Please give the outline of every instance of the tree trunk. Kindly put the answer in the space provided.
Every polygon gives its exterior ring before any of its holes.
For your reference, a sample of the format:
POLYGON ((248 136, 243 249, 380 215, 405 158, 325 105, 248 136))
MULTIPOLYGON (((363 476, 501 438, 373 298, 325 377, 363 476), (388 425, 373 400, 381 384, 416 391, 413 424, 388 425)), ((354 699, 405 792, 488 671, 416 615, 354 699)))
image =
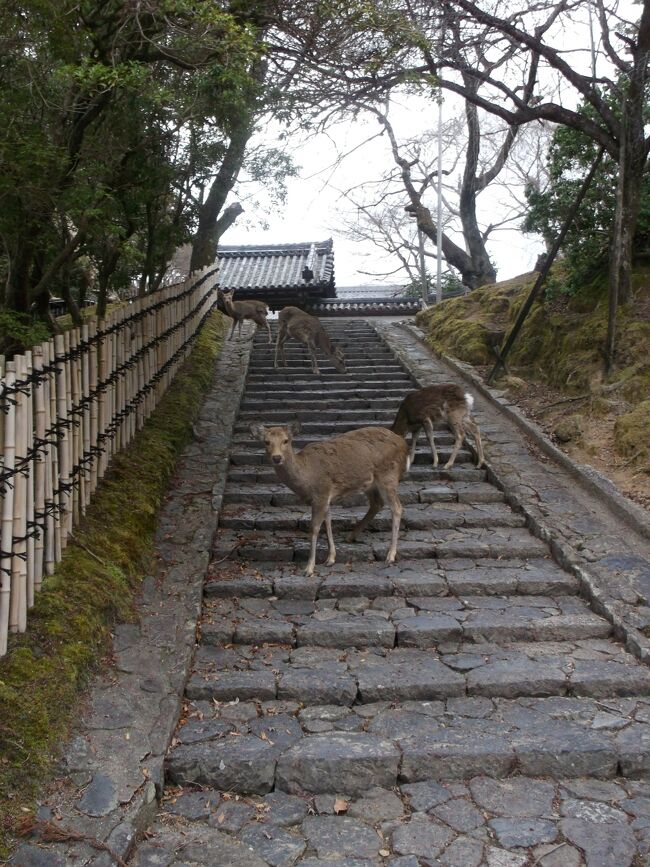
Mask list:
MULTIPOLYGON (((482 234, 479 228, 476 214, 477 176, 481 137, 477 107, 467 99, 465 105, 468 139, 465 167, 460 193, 459 212, 463 229, 463 234, 471 263, 471 269, 467 269, 467 280, 463 277, 463 282, 471 288, 496 282, 496 271, 489 258, 482 234)), ((472 81, 470 86, 478 88, 478 84, 472 81)))
POLYGON ((613 234, 610 255, 608 325, 605 348, 605 375, 609 374, 614 366, 616 350, 616 322, 618 306, 629 300, 634 238, 640 209, 641 191, 648 149, 644 132, 645 96, 648 71, 648 54, 650 50, 650 7, 646 2, 639 28, 638 40, 626 92, 623 96, 619 140, 619 166, 613 234))
POLYGON ((218 226, 219 218, 227 197, 233 188, 244 161, 246 149, 252 130, 252 122, 247 118, 234 129, 224 158, 207 196, 199 209, 199 223, 193 240, 190 267, 191 273, 201 269, 214 262, 219 235, 218 226))

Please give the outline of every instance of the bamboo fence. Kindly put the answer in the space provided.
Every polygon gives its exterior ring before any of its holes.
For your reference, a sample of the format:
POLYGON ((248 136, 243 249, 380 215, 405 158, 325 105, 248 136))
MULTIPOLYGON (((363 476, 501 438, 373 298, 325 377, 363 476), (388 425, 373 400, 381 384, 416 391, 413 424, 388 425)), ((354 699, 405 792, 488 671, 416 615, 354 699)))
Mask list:
POLYGON ((158 404, 217 301, 217 269, 212 265, 181 283, 168 286, 153 294, 55 337, 8 361, 0 356, 0 657, 7 653, 9 633, 26 631, 28 614, 45 576, 52 574, 75 526, 83 515, 114 454, 127 446, 158 404))

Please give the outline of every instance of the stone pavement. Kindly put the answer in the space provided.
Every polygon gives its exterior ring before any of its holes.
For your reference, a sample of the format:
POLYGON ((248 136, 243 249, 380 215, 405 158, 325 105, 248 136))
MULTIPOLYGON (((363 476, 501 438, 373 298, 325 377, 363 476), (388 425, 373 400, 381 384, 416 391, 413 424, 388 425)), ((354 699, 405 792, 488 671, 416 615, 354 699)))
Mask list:
MULTIPOLYGON (((476 404, 490 466, 477 471, 469 448, 462 451, 453 470, 433 469, 425 438, 400 489, 405 509, 396 565, 383 564, 389 541, 387 514, 382 512, 359 544, 344 544, 341 530, 365 510, 359 497, 333 510, 339 562, 305 578, 307 510, 279 483, 247 428, 252 421, 301 419, 300 443, 367 424, 390 424, 401 397, 419 383, 458 379, 408 332, 391 324, 339 319, 327 327, 348 340, 349 373, 340 376, 325 364, 321 378, 312 376, 306 351, 288 343, 288 370, 275 372, 265 338, 256 338, 231 450, 231 463, 205 587, 199 642, 185 690, 183 714, 165 764, 166 788, 158 818, 128 860, 135 867, 198 865, 273 867, 428 867, 624 867, 650 864, 650 670, 640 661, 649 646, 644 632, 650 583, 650 544, 586 494, 566 472, 540 460, 514 425, 481 398, 476 404)), ((444 462, 452 440, 442 428, 435 437, 444 462)), ((58 863, 111 864, 103 854, 58 863)))

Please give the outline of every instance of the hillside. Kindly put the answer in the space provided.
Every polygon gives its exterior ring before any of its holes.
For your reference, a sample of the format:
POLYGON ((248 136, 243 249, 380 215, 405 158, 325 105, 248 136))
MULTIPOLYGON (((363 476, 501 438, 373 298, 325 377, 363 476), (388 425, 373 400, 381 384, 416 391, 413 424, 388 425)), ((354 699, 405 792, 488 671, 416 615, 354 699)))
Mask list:
MULTIPOLYGON (((590 464, 611 479, 627 496, 650 508, 650 275, 650 267, 635 270, 631 302, 620 310, 618 320, 618 351, 616 368, 608 382, 603 381, 601 348, 604 343, 607 318, 606 277, 602 277, 572 296, 562 293, 562 273, 557 268, 550 279, 546 297, 534 305, 508 360, 508 371, 497 383, 508 391, 509 398, 545 429, 556 443, 579 462, 590 464)), ((485 376, 495 362, 494 347, 499 347, 537 275, 529 273, 516 278, 482 287, 463 297, 449 300, 418 315, 417 323, 426 331, 431 348, 472 364, 485 376)))

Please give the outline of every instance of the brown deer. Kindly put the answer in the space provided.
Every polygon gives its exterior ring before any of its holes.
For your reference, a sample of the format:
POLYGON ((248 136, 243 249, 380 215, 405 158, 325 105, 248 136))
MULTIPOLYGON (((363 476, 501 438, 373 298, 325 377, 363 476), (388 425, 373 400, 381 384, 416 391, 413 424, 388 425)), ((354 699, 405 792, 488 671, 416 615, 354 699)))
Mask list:
POLYGON ((230 336, 231 339, 238 324, 238 336, 241 336, 241 332, 243 321, 247 319, 254 321, 258 327, 265 326, 268 332, 268 343, 272 343, 271 331, 270 326, 267 320, 268 312, 268 307, 266 303, 258 300, 233 301, 234 290, 222 290, 222 296, 226 313, 233 319, 233 324, 230 336))
POLYGON ((412 436, 410 452, 410 462, 414 459, 416 442, 423 427, 431 447, 434 467, 438 467, 438 456, 435 445, 432 421, 442 420, 448 423, 455 435, 455 441, 450 458, 445 465, 445 469, 452 467, 468 430, 475 440, 478 456, 477 469, 485 465, 485 460, 479 427, 471 414, 474 402, 474 397, 457 384, 442 384, 425 387, 408 395, 401 403, 391 430, 404 437, 410 432, 412 436))
POLYGON ((350 532, 349 540, 354 541, 387 501, 392 511, 392 536, 386 562, 391 563, 395 560, 402 507, 397 491, 400 480, 409 467, 408 447, 404 439, 382 427, 365 427, 333 437, 324 441, 308 444, 298 453, 293 451, 292 438, 299 430, 299 424, 295 422, 285 426, 266 427, 260 424, 253 424, 250 429, 253 436, 263 441, 269 458, 279 479, 296 493, 302 501, 311 505, 311 547, 305 575, 311 576, 314 572, 317 540, 324 520, 329 546, 326 565, 335 563, 336 553, 332 532, 330 504, 352 493, 366 493, 369 501, 369 510, 350 532))
POLYGON ((316 348, 320 349, 332 362, 336 370, 340 373, 346 373, 344 349, 342 345, 338 345, 333 342, 317 318, 296 307, 290 306, 282 309, 279 313, 278 321, 279 325, 276 344, 274 366, 278 367, 278 352, 281 356, 282 366, 286 366, 286 361, 284 353, 284 344, 287 338, 291 337, 307 345, 312 359, 312 370, 314 374, 319 375, 318 361, 316 355, 316 348))

